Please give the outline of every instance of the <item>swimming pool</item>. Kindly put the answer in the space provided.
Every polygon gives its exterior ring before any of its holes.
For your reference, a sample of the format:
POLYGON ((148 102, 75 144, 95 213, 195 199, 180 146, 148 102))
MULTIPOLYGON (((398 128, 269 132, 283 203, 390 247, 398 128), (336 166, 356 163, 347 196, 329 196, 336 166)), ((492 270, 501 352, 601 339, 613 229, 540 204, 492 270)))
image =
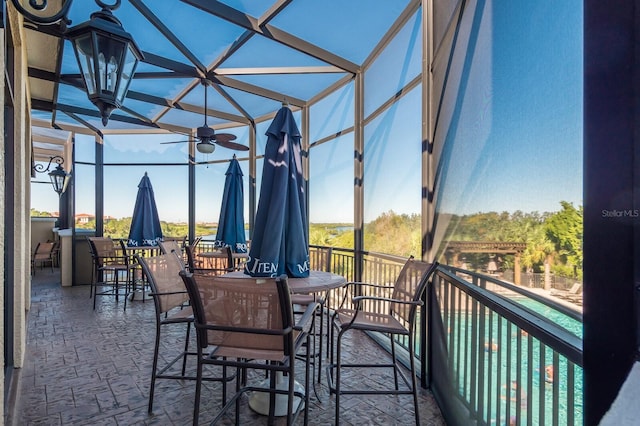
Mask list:
POLYGON ((583 326, 582 322, 568 316, 544 304, 531 299, 519 297, 519 298, 510 299, 523 306, 531 309, 553 322, 561 326, 568 331, 581 339, 583 336, 583 326))
MULTIPOLYGON (((511 404, 513 413, 515 403, 521 404, 521 413, 527 413, 520 418, 521 424, 528 424, 527 416, 533 416, 533 424, 541 424, 541 416, 545 419, 544 423, 568 424, 567 410, 571 408, 575 425, 583 423, 583 379, 582 368, 573 365, 535 339, 526 339, 526 333, 521 332, 520 344, 522 352, 530 355, 524 357, 522 361, 520 375, 515 370, 513 374, 516 379, 520 378, 520 398, 517 397, 517 386, 503 386, 501 393, 501 401, 502 405, 511 404), (527 404, 532 404, 537 414, 527 409, 527 404), (569 368, 573 369, 570 380, 568 372, 569 368), (551 408, 555 406, 560 408, 554 413, 551 408), (540 413, 540 407, 544 407, 544 413, 540 413), (526 390, 530 390, 532 395, 528 395, 526 390)), ((535 300, 519 297, 513 301, 536 312, 548 321, 560 326, 578 338, 582 339, 583 333, 583 326, 581 322, 535 300)), ((511 343, 515 348, 518 344, 516 336, 512 336, 511 343)), ((502 368, 507 369, 506 364, 502 364, 502 368)))
MULTIPOLYGON (((575 425, 583 423, 583 384, 582 369, 497 313, 487 308, 470 309, 449 309, 443 319, 447 326, 448 360, 453 379, 461 396, 484 423, 499 425, 510 424, 517 419, 522 424, 542 424, 575 425)), ((582 323, 538 302, 522 298, 513 301, 540 314, 543 320, 559 325, 575 336, 582 339, 582 323)))

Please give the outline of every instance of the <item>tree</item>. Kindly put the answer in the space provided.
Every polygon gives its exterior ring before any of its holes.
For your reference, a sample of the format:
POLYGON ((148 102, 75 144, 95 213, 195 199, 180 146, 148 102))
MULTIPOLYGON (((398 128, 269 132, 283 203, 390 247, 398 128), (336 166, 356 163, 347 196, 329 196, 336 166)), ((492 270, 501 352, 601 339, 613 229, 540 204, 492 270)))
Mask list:
POLYGON ((376 252, 391 254, 406 257, 412 255, 420 259, 421 251, 421 241, 420 234, 421 230, 420 221, 420 216, 416 214, 403 214, 399 215, 391 211, 379 215, 376 219, 365 225, 364 234, 366 250, 376 252))
POLYGON ((51 212, 39 211, 33 208, 31 208, 30 212, 30 216, 33 217, 53 217, 52 213, 51 212))
POLYGON ((583 260, 582 248, 583 232, 583 207, 575 208, 572 203, 561 201, 562 210, 553 214, 545 221, 545 231, 548 238, 554 245, 555 250, 561 262, 571 268, 573 277, 577 277, 581 275, 583 260))

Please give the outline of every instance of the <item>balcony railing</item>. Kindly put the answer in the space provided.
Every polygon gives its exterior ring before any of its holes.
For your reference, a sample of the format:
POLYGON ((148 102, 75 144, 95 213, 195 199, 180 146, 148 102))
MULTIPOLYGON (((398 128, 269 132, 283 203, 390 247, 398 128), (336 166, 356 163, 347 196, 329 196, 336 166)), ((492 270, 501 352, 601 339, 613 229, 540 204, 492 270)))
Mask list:
MULTIPOLYGON (((430 313, 417 330, 420 353, 413 354, 418 358, 422 383, 431 388, 447 421, 453 424, 503 424, 530 425, 535 424, 582 425, 582 360, 581 315, 579 311, 518 286, 487 276, 440 264, 424 298, 430 313)), ((367 252, 358 253, 362 258, 362 270, 356 268, 356 253, 352 250, 332 248, 332 272, 344 275, 349 282, 357 280, 382 284, 393 283, 406 258, 367 252)), ((338 292, 332 295, 329 307, 342 295, 338 292)), ((310 259, 318 247, 311 246, 310 259)))

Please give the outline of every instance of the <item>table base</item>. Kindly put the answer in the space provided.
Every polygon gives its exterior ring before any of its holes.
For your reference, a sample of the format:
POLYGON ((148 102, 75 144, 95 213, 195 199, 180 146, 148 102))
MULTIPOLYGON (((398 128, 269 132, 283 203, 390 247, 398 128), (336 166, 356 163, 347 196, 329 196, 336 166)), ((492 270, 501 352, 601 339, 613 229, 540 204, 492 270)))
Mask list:
MULTIPOLYGON (((259 414, 265 415, 269 415, 269 402, 270 396, 269 392, 265 392, 253 391, 249 401, 249 407, 259 414)), ((275 401, 276 406, 274 415, 279 417, 287 415, 288 395, 284 394, 276 394, 275 401)), ((276 372, 276 389, 287 391, 289 386, 288 382, 284 377, 282 372, 276 372)), ((304 387, 296 381, 294 385, 294 391, 304 394, 304 387)), ((294 396, 293 405, 294 409, 302 402, 300 397, 294 396)), ((271 380, 267 379, 262 382, 261 387, 268 388, 271 380)))
POLYGON ((148 291, 136 290, 136 291, 132 293, 129 297, 130 302, 131 301, 141 301, 149 299, 152 299, 152 296, 150 295, 150 291, 148 291))

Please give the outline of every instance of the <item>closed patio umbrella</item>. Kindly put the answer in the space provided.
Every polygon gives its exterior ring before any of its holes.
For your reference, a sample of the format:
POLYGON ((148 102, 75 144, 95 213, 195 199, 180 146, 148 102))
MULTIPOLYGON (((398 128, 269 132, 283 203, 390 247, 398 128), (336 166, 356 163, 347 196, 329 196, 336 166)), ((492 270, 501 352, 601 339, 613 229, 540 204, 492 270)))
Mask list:
POLYGON ((309 273, 308 235, 305 196, 305 185, 302 168, 300 134, 290 109, 284 105, 276 115, 266 133, 268 138, 265 150, 261 187, 248 261, 245 268, 245 273, 252 276, 263 277, 269 276, 276 277, 286 273, 289 277, 307 277, 309 273))
POLYGON ((127 245, 132 247, 151 246, 156 246, 162 238, 162 233, 153 190, 150 180, 146 172, 138 186, 138 191, 131 224, 127 245))
POLYGON ((247 253, 246 240, 244 226, 244 206, 243 175, 239 163, 234 154, 226 173, 225 183, 216 237, 216 244, 222 246, 229 246, 233 252, 240 253, 247 253))

